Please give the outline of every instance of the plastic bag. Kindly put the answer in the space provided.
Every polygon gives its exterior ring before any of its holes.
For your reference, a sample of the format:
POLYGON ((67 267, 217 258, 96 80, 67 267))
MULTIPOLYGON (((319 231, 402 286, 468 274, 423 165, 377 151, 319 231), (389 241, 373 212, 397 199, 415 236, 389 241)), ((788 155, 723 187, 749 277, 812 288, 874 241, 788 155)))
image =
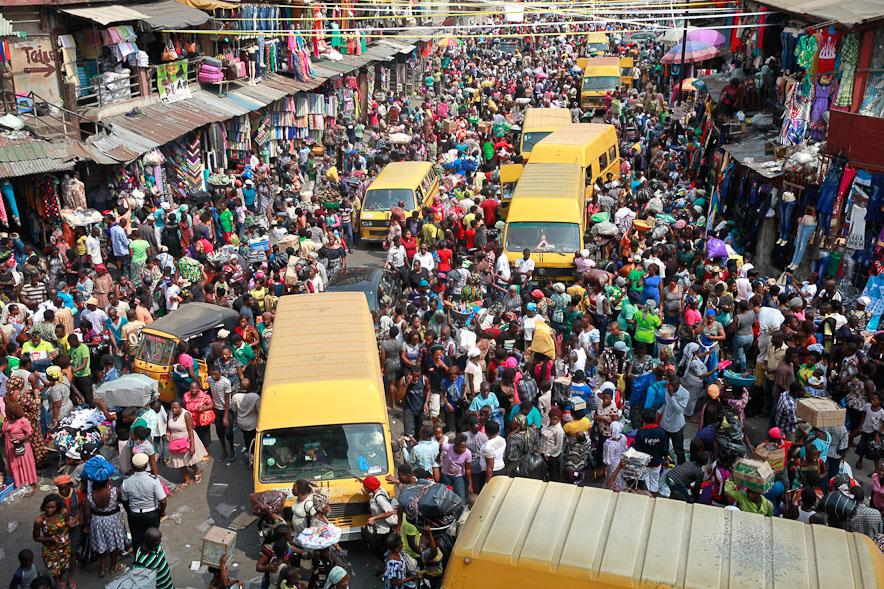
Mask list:
POLYGON ((264 513, 273 513, 278 515, 282 513, 286 499, 285 494, 280 491, 271 490, 262 492, 250 494, 249 496, 252 506, 253 514, 260 517, 264 513))
POLYGON ((857 502, 839 491, 834 491, 827 494, 820 499, 817 510, 825 512, 828 516, 836 518, 844 522, 854 516, 858 506, 857 502))
POLYGON ((532 453, 523 457, 516 467, 514 474, 515 477, 528 478, 538 480, 544 480, 548 471, 548 467, 546 461, 538 454, 532 453))
POLYGON ((399 502, 403 507, 410 522, 425 522, 435 526, 450 524, 459 517, 464 508, 463 500, 445 485, 437 483, 427 484, 416 483, 404 486, 399 497, 399 502))
POLYGON ((727 258, 728 254, 724 242, 716 238, 710 238, 707 243, 707 259, 720 258, 727 258))

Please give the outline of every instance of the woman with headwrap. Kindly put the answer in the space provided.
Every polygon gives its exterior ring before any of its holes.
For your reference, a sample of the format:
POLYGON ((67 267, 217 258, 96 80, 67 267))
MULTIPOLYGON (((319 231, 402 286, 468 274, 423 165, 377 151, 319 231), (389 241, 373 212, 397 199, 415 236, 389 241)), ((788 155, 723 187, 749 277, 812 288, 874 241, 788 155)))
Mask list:
POLYGON ((349 587, 349 578, 347 570, 340 566, 335 566, 329 573, 324 586, 324 589, 344 589, 349 587))
POLYGON ((627 450, 628 446, 626 436, 622 435, 623 424, 619 421, 613 421, 611 424, 611 435, 604 443, 602 455, 602 459, 606 469, 606 484, 607 488, 617 491, 627 489, 627 484, 619 471, 613 478, 612 475, 619 465, 621 461, 622 454, 627 450))
POLYGON ((35 463, 38 469, 44 464, 47 453, 42 432, 40 419, 41 401, 39 395, 35 395, 33 390, 24 391, 25 381, 21 376, 11 376, 7 381, 5 403, 16 402, 20 403, 26 417, 31 426, 32 432, 28 438, 34 457, 35 463))

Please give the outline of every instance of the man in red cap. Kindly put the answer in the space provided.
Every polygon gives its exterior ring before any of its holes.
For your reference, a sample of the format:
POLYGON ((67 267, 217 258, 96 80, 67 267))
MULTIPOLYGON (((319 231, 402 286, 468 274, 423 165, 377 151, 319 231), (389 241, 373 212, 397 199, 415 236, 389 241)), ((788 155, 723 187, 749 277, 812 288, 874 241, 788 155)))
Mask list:
POLYGON ((387 537, 394 532, 398 525, 398 517, 396 509, 392 504, 389 495, 386 490, 381 487, 381 483, 377 477, 370 475, 361 480, 365 494, 369 495, 369 504, 371 515, 363 529, 363 537, 367 540, 370 549, 379 560, 383 560, 387 548, 386 543, 387 537))

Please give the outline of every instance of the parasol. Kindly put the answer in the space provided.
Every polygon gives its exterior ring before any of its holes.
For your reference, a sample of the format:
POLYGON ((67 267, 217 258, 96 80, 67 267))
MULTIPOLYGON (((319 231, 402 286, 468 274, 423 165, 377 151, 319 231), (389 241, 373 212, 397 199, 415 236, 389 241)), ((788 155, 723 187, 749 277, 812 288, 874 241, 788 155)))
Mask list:
POLYGON ((681 87, 683 91, 696 91, 698 88, 693 84, 699 79, 690 77, 692 78, 687 78, 682 81, 681 87))
POLYGON ((103 457, 99 455, 91 458, 85 463, 83 471, 84 476, 90 480, 97 481, 105 481, 118 472, 115 467, 103 457))
POLYGON ((340 528, 332 524, 323 524, 313 527, 309 527, 303 530, 297 537, 297 542, 299 545, 312 550, 320 550, 328 548, 338 543, 341 539, 342 531, 340 528))
MULTIPOLYGON (((698 41, 687 41, 685 49, 684 63, 692 63, 706 60, 720 55, 719 51, 715 46, 698 41)), ((661 59, 661 63, 668 64, 677 64, 682 63, 682 52, 683 46, 680 42, 667 52, 661 59)))
MULTIPOLYGON (((674 29, 669 29, 657 36, 657 41, 661 42, 680 43, 683 38, 685 29, 681 28, 672 28, 674 29)), ((687 29, 688 34, 698 29, 692 26, 688 26, 687 29)))
POLYGON ((159 396, 158 382, 147 375, 132 373, 102 384, 97 391, 97 396, 103 399, 107 407, 144 407, 150 403, 159 396))
POLYGON ((712 29, 697 29, 699 30, 689 31, 687 35, 687 40, 704 42, 714 46, 720 46, 725 44, 726 40, 723 34, 716 30, 712 29))
POLYGON ((438 42, 438 47, 451 47, 456 46, 462 44, 461 40, 450 37, 445 37, 438 42))

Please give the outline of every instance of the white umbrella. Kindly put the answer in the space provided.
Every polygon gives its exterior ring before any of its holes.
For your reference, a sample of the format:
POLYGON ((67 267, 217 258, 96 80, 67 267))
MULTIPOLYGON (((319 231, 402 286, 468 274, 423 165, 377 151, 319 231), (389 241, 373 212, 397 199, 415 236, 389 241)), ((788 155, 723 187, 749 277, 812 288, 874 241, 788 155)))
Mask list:
MULTIPOLYGON (((668 29, 657 37, 657 41, 661 42, 680 43, 685 35, 685 28, 674 28, 672 29, 668 29)), ((696 27, 688 26, 686 31, 689 33, 697 29, 696 27)))

